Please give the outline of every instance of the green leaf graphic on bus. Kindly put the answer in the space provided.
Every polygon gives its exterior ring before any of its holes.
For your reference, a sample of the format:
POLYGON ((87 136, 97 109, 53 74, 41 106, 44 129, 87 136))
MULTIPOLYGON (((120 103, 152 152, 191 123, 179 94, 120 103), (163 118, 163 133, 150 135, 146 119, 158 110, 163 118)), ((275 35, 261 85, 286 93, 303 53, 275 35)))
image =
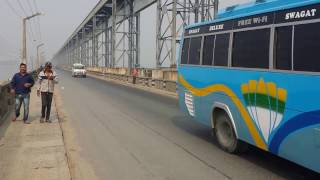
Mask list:
POLYGON ((283 118, 287 96, 287 91, 282 88, 277 88, 276 84, 272 82, 265 82, 262 78, 258 81, 254 80, 250 80, 247 84, 242 84, 241 90, 249 113, 251 117, 256 124, 263 136, 264 140, 268 143, 270 142, 270 136, 275 129, 279 126, 283 118))

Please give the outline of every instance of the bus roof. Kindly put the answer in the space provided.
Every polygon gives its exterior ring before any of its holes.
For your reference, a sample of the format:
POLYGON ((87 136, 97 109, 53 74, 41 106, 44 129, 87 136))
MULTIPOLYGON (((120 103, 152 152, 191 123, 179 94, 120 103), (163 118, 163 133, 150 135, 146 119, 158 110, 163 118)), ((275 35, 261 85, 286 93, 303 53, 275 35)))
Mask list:
POLYGON ((281 10, 289 9, 297 7, 309 5, 317 3, 320 3, 320 0, 265 0, 265 2, 257 3, 255 1, 251 3, 240 5, 236 5, 232 7, 219 11, 218 15, 218 19, 211 21, 204 22, 200 23, 196 23, 188 26, 185 28, 188 29, 196 27, 210 24, 229 20, 248 16, 265 13, 281 10), (232 10, 227 11, 231 8, 232 10))

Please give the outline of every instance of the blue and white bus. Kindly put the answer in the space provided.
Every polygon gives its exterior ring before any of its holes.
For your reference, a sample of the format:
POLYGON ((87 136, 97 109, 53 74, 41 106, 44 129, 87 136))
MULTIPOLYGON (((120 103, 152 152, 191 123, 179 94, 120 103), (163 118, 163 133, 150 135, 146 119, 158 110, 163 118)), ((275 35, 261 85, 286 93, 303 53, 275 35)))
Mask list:
POLYGON ((250 144, 306 167, 320 174, 320 0, 266 0, 256 4, 230 8, 224 12, 219 14, 219 18, 211 22, 192 25, 186 28, 181 46, 178 70, 179 101, 182 111, 191 116, 196 120, 212 128, 221 148, 231 153, 241 152, 250 144))

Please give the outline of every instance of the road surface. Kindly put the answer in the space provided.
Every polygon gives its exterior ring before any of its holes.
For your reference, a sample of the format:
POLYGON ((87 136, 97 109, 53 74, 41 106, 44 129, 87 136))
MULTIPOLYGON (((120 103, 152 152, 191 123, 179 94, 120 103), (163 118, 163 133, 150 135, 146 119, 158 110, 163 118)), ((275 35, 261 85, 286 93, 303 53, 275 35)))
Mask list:
POLYGON ((81 156, 92 165, 96 175, 101 179, 112 179, 127 180, 143 179, 147 180, 156 179, 198 180, 215 179, 305 179, 320 178, 311 172, 301 167, 252 147, 249 152, 240 156, 228 154, 220 150, 215 140, 211 135, 211 129, 193 121, 179 112, 178 103, 176 99, 158 95, 132 88, 91 78, 72 78, 70 72, 59 71, 61 93, 65 110, 70 116, 72 120, 72 125, 75 129, 81 148, 81 156))

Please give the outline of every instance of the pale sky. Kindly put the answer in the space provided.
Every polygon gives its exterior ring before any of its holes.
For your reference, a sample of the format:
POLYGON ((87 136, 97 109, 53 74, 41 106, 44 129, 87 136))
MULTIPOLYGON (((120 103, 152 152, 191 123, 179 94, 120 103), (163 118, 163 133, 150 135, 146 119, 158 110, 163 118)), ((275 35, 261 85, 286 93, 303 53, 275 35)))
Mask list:
POLYGON ((1 24, 0 33, 0 60, 14 59, 18 58, 21 47, 22 21, 21 17, 29 16, 37 10, 44 14, 44 15, 29 21, 28 25, 28 57, 32 56, 36 56, 36 46, 42 42, 46 44, 42 49, 45 53, 46 57, 51 57, 62 45, 67 38, 86 16, 99 0, 8 0, 0 0, 0 20, 1 24), (39 21, 40 25, 41 33, 39 33, 39 21), (18 1, 20 1, 21 5, 19 5, 18 1))
MULTIPOLYGON (((52 57, 75 29, 83 20, 98 2, 100 0, 0 0, 0 20, 1 24, 0 33, 0 61, 10 61, 19 60, 21 46, 22 22, 22 17, 29 16, 37 10, 45 14, 44 15, 33 19, 28 23, 28 58, 31 56, 36 57, 36 46, 41 43, 45 43, 44 48, 40 51, 44 51, 47 60, 52 57)), ((151 58, 153 62, 155 52, 147 53, 143 49, 155 49, 155 26, 156 10, 154 5, 141 13, 141 23, 142 27, 151 27, 149 28, 141 28, 142 33, 141 42, 141 49, 144 54, 141 58, 143 64, 143 61, 150 61, 151 58)), ((220 7, 222 8, 234 4, 238 4, 250 1, 251 0, 220 0, 220 7)))

